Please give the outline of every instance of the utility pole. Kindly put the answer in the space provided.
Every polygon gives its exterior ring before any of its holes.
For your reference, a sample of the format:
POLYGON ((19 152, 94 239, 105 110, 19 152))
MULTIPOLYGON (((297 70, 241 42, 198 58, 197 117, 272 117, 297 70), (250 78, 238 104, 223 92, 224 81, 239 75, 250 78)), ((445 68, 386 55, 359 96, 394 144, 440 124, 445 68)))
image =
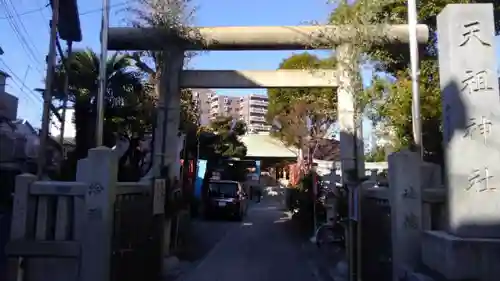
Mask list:
POLYGON ((96 132, 95 130, 96 144, 97 147, 102 145, 103 141, 103 133, 104 111, 104 99, 107 87, 107 71, 106 66, 108 46, 107 47, 108 42, 109 18, 110 7, 109 6, 109 0, 103 0, 103 12, 102 16, 101 37, 101 50, 99 76, 99 87, 97 101, 96 132))
POLYGON ((65 71, 64 82, 64 90, 63 88, 64 94, 63 101, 61 118, 60 122, 61 122, 59 141, 62 148, 64 144, 64 136, 66 117, 66 112, 68 99, 69 77, 69 64, 68 60, 71 55, 72 51, 72 41, 67 41, 67 54, 65 59, 64 54, 59 42, 59 40, 56 40, 57 48, 62 59, 65 71))
POLYGON ((49 49, 47 59, 47 70, 45 82, 45 89, 43 93, 43 99, 42 126, 40 136, 40 145, 37 160, 37 177, 41 179, 46 163, 46 148, 49 130, 50 107, 52 103, 52 87, 54 68, 56 61, 56 51, 57 29, 59 18, 59 0, 52 0, 52 18, 50 26, 50 34, 49 49))

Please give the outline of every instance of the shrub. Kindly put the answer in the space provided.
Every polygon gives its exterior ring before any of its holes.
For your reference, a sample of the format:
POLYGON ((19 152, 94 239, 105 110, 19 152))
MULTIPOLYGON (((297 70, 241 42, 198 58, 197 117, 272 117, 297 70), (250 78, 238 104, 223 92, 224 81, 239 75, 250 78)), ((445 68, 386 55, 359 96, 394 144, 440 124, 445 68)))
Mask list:
POLYGON ((326 216, 325 208, 323 204, 318 200, 318 196, 314 196, 313 187, 313 182, 317 177, 313 172, 311 172, 302 177, 297 186, 291 190, 290 194, 291 210, 294 210, 293 218, 302 234, 308 236, 313 234, 314 226, 314 204, 316 204, 316 221, 324 221, 326 216))

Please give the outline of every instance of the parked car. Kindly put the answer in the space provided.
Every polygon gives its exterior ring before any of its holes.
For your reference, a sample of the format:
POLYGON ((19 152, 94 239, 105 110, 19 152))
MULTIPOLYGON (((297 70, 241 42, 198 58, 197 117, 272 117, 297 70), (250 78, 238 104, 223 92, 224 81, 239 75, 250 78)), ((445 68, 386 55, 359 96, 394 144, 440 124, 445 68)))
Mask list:
POLYGON ((247 207, 247 197, 241 184, 237 181, 221 180, 213 180, 209 182, 206 206, 206 213, 209 217, 222 215, 231 217, 240 220, 245 216, 247 207))

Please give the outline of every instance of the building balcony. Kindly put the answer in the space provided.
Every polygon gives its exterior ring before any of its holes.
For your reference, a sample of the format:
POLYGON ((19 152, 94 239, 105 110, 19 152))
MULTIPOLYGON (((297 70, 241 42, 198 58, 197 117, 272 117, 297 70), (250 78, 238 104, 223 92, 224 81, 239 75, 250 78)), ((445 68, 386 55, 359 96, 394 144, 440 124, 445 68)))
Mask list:
POLYGON ((250 116, 249 119, 251 121, 262 122, 266 122, 266 120, 264 116, 250 116))
POLYGON ((216 101, 212 101, 210 104, 210 107, 213 108, 215 108, 219 106, 219 101, 218 100, 214 100, 216 101))
POLYGON ((250 107, 249 111, 251 112, 249 113, 255 113, 266 114, 268 110, 264 108, 250 107))
POLYGON ((260 100, 250 100, 250 105, 268 106, 268 101, 260 100))
POLYGON ((255 123, 247 126, 248 130, 251 131, 269 131, 271 130, 271 126, 269 125, 259 124, 255 124, 255 123))

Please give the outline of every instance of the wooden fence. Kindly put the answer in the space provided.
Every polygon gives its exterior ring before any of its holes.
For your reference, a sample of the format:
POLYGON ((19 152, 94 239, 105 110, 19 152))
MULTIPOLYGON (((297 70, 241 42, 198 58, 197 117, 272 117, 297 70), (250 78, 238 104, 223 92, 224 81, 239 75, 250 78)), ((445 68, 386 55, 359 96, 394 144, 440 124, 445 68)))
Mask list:
POLYGON ((161 218, 153 216, 152 208, 153 196, 151 187, 151 183, 120 183, 117 187, 118 193, 115 200, 112 246, 111 280, 122 281, 151 280, 155 280, 160 272, 161 268, 162 246, 161 242, 162 224, 161 218))
POLYGON ((77 182, 37 181, 34 175, 24 174, 17 177, 16 182, 10 241, 5 248, 9 258, 9 280, 24 281, 40 280, 65 281, 154 280, 161 271, 163 218, 165 187, 163 179, 154 183, 116 183, 117 158, 113 151, 107 148, 97 148, 89 150, 89 157, 79 162, 77 182))

